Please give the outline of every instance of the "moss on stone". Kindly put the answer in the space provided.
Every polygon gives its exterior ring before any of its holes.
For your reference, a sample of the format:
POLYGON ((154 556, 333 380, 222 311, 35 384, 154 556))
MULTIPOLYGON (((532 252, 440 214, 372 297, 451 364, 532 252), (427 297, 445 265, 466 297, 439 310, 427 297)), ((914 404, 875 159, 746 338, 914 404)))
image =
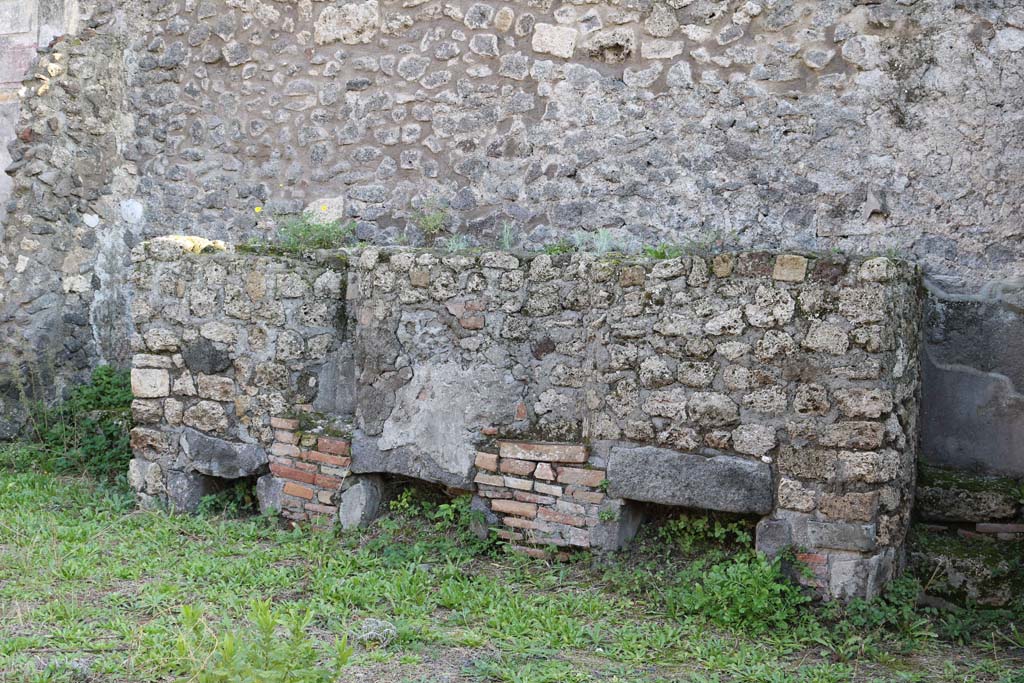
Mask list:
POLYGON ((1006 477, 998 477, 984 476, 958 470, 946 469, 928 465, 920 464, 918 470, 918 487, 932 487, 942 489, 957 489, 970 492, 989 492, 1013 496, 1019 495, 1019 484, 1016 480, 1006 477))

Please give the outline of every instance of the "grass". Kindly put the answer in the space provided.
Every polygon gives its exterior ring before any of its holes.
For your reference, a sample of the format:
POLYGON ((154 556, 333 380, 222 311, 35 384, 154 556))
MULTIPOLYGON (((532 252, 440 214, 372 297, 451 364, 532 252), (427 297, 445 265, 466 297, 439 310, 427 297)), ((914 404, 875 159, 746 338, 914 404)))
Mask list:
MULTIPOLYGON (((505 553, 499 546, 474 540, 465 529, 464 508, 454 504, 429 506, 404 495, 391 514, 360 533, 281 529, 273 518, 174 515, 136 510, 131 496, 115 485, 84 477, 57 476, 34 469, 29 448, 11 447, 0 453, 0 682, 97 681, 329 680, 399 682, 506 681, 511 683, 721 681, 823 682, 840 681, 1024 681, 1024 645, 986 630, 973 635, 970 648, 935 638, 934 620, 897 594, 892 601, 845 609, 813 607, 783 598, 786 616, 742 609, 734 621, 728 589, 751 579, 741 568, 755 555, 734 545, 746 532, 734 523, 708 525, 706 543, 693 540, 699 522, 651 532, 632 555, 600 563, 585 554, 567 563, 549 564, 505 553), (259 656, 292 652, 311 673, 308 678, 278 679, 251 673, 259 656), (247 652, 250 678, 215 677, 211 662, 228 650, 247 652), (703 593, 691 589, 712 573, 703 593)), ((762 585, 773 586, 772 571, 759 564, 753 575, 762 585)))

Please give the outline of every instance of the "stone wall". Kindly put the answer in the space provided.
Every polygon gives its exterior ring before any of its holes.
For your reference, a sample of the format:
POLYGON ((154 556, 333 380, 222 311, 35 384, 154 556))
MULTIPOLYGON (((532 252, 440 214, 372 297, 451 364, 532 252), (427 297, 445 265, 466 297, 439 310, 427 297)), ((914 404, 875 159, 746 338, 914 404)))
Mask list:
MULTIPOLYGON (((1024 409, 1012 354, 994 365, 976 358, 949 311, 966 298, 978 301, 975 314, 1006 339, 1021 338, 1022 227, 1024 167, 1024 13, 1008 0, 879 0, 615 0, 585 4, 536 0, 510 3, 274 0, 98 0, 84 3, 80 40, 52 45, 27 80, 14 169, 16 203, 3 236, 0 325, 8 342, 0 353, 0 367, 9 374, 54 358, 58 386, 97 361, 126 362, 128 249, 139 240, 171 232, 237 240, 273 234, 276 214, 312 209, 356 223, 359 240, 381 244, 438 242, 455 232, 484 247, 507 241, 532 247, 584 232, 629 248, 662 241, 701 246, 896 254, 920 262, 934 285, 924 402, 952 420, 926 420, 926 456, 935 461, 1005 472, 1024 409), (942 430, 954 423, 974 437, 966 450, 942 430), (422 214, 439 212, 444 221, 438 234, 428 232, 422 214), (68 62, 59 76, 48 73, 59 54, 68 62)), ((8 416, 13 402, 8 382, 0 387, 8 416)))
POLYGON ((761 515, 757 545, 771 554, 794 545, 819 569, 813 585, 831 596, 871 595, 900 567, 903 539, 909 522, 917 438, 919 292, 916 268, 885 258, 862 260, 753 252, 654 261, 617 255, 490 252, 442 254, 427 251, 366 249, 354 254, 346 278, 342 259, 325 253, 304 261, 237 254, 185 255, 170 241, 154 241, 137 250, 133 384, 137 395, 132 480, 146 502, 163 500, 188 510, 224 480, 259 475, 262 502, 297 520, 336 516, 348 525, 368 519, 367 504, 382 497, 380 475, 407 477, 476 493, 475 505, 511 541, 533 550, 542 546, 620 548, 636 529, 644 503, 761 515))
POLYGON ((134 321, 132 375, 134 429, 132 435, 133 459, 129 477, 145 505, 166 503, 176 509, 195 510, 202 496, 216 491, 225 481, 266 474, 276 433, 270 419, 312 409, 317 399, 328 400, 331 384, 329 377, 322 388, 320 377, 334 372, 333 358, 344 355, 344 268, 248 255, 185 255, 175 243, 158 240, 142 244, 133 251, 135 296, 132 306, 134 321))

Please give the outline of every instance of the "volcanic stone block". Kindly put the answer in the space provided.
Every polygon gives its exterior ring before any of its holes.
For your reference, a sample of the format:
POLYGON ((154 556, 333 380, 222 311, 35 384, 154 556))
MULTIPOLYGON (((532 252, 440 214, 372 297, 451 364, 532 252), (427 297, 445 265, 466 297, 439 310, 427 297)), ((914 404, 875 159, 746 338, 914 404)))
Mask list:
POLYGON ((185 453, 191 460, 193 468, 200 473, 226 479, 233 479, 254 475, 269 463, 266 451, 259 445, 230 442, 219 438, 209 436, 191 428, 185 427, 182 434, 181 444, 185 453))
POLYGON ((710 458, 656 447, 624 448, 611 448, 607 473, 610 496, 669 505, 733 512, 767 514, 772 510, 773 493, 770 469, 766 463, 737 457, 721 455, 710 458))

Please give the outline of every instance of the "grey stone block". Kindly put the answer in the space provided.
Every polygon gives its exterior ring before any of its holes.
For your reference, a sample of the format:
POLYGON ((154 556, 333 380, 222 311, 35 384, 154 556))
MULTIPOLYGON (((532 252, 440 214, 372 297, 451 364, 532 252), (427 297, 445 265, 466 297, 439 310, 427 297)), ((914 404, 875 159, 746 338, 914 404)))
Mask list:
POLYGON ((829 549, 867 551, 874 549, 876 544, 876 528, 874 524, 862 524, 842 522, 829 522, 807 521, 806 526, 806 531, 809 546, 818 549, 829 549))
POLYGON ((473 489, 472 477, 468 468, 465 474, 451 472, 445 469, 427 454, 413 446, 404 446, 384 451, 379 448, 377 438, 367 436, 361 431, 357 430, 352 437, 352 459, 351 471, 355 474, 384 473, 401 475, 466 490, 473 489))
POLYGON ((654 447, 624 448, 611 448, 608 466, 609 496, 662 504, 732 512, 766 514, 772 510, 773 492, 770 468, 763 462, 731 456, 707 457, 654 447))
POLYGON ((195 471, 211 476, 226 479, 233 479, 255 475, 269 463, 267 452, 260 445, 231 442, 204 434, 196 430, 185 427, 182 432, 181 441, 182 449, 195 471))
POLYGON ((282 509, 281 502, 281 498, 284 482, 271 474, 262 475, 257 481, 256 486, 256 494, 261 514, 266 515, 278 512, 282 509))
POLYGON ((361 477, 341 494, 339 509, 339 522, 343 529, 349 529, 366 526, 379 516, 383 497, 383 483, 380 477, 371 475, 361 477))

